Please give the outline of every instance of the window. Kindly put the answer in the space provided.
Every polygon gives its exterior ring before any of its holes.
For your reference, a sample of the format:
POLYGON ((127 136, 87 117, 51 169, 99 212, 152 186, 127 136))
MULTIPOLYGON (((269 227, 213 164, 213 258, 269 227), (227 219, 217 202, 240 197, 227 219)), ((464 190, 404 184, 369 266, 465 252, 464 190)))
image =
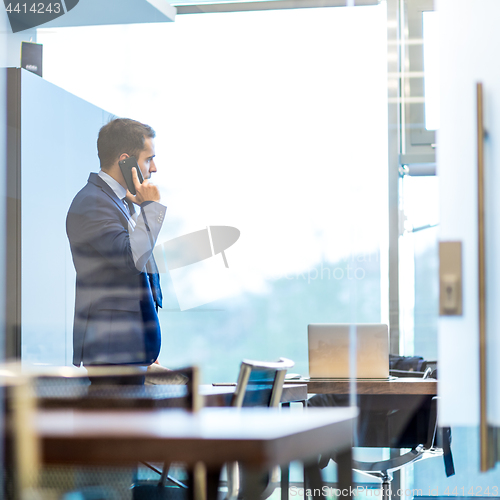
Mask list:
MULTIPOLYGON (((51 81, 116 115, 132 117, 152 125, 157 130, 157 180, 169 209, 159 243, 211 226, 232 226, 240 231, 240 239, 224 252, 229 268, 219 254, 178 275, 166 273, 162 276, 165 304, 160 316, 163 331, 162 364, 173 367, 194 362, 200 363, 205 381, 235 380, 241 358, 276 358, 283 355, 295 360, 297 373, 307 374, 307 324, 317 322, 379 322, 384 319, 382 302, 386 303, 387 175, 386 22, 384 6, 256 12, 177 17, 176 23, 161 25, 40 30, 38 41, 44 44, 44 75, 51 81), (67 61, 63 68, 56 61, 67 61)), ((89 169, 98 171, 97 161, 89 169)))

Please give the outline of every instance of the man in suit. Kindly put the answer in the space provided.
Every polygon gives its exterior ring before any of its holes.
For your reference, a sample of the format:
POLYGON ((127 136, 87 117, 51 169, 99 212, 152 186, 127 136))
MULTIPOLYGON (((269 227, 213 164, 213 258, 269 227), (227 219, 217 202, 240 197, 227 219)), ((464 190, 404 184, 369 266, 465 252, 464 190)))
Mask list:
POLYGON ((160 203, 159 188, 150 182, 151 174, 157 171, 155 163, 154 131, 151 127, 130 119, 115 119, 100 129, 97 144, 101 170, 98 174, 91 172, 86 186, 75 196, 67 216, 66 226, 76 273, 76 296, 73 338, 73 363, 78 366, 109 365, 129 365, 148 366, 156 361, 160 350, 161 334, 157 313, 162 301, 157 268, 152 252, 166 212, 166 207, 160 203), (130 194, 118 162, 131 156, 135 157, 144 179, 141 185, 134 167, 132 173, 137 195, 130 194))

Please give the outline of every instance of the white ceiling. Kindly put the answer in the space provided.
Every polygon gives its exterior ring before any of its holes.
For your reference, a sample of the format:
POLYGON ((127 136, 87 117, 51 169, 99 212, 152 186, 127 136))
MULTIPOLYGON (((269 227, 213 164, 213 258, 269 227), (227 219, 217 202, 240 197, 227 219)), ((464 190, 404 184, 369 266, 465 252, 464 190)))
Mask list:
POLYGON ((175 20, 176 8, 171 6, 166 0, 80 0, 76 6, 64 15, 59 17, 40 26, 44 28, 57 27, 67 27, 101 25, 125 24, 148 23, 171 22, 175 20))

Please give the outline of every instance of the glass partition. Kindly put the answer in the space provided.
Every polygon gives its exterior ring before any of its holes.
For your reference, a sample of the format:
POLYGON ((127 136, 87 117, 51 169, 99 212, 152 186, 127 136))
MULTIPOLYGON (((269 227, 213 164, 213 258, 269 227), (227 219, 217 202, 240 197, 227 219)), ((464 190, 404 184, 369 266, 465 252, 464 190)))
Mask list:
POLYGON ((422 356, 426 360, 437 360, 437 329, 439 296, 438 277, 438 266, 439 185, 437 176, 417 176, 405 175, 401 181, 402 213, 404 225, 400 243, 400 264, 401 272, 400 283, 402 322, 400 350, 402 354, 422 356))
MULTIPOLYGON (((386 303, 387 177, 386 21, 384 5, 364 7, 233 13, 178 17, 175 23, 160 25, 39 30, 38 41, 44 44, 44 76, 50 81, 118 116, 127 116, 150 124, 157 132, 156 149, 158 173, 154 176, 168 210, 157 248, 165 306, 160 312, 163 341, 160 362, 166 366, 200 364, 205 381, 235 381, 241 358, 273 360, 283 355, 296 361, 294 372, 308 375, 307 330, 308 323, 380 323, 383 317, 381 302, 386 303), (168 251, 174 239, 199 231, 213 242, 214 256, 173 270, 168 251), (227 230, 240 237, 219 251, 215 248, 227 230)), ((97 155, 88 171, 99 171, 97 155)), ((33 341, 25 336, 24 345, 33 341)))

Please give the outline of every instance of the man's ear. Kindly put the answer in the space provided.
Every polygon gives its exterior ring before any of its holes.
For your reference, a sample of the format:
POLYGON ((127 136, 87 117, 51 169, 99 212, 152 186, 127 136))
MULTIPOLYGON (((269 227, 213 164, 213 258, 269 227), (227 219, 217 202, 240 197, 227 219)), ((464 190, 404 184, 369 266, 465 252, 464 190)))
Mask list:
POLYGON ((118 161, 121 161, 127 158, 129 158, 129 155, 126 153, 122 153, 120 156, 118 161))

